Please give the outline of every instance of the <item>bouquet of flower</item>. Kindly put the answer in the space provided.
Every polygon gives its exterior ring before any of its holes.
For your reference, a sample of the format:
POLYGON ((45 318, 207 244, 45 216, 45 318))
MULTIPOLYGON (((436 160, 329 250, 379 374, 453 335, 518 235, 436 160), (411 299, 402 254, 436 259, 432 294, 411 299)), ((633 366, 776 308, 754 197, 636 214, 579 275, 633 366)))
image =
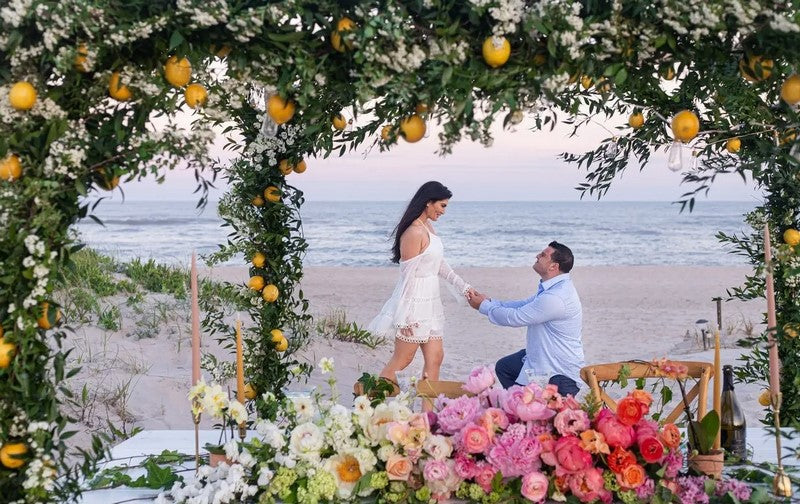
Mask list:
MULTIPOLYGON (((169 497, 180 502, 227 502, 232 499, 258 503, 283 501, 300 504, 377 498, 379 502, 424 504, 455 498, 490 504, 524 500, 540 503, 548 499, 559 501, 644 503, 651 502, 732 502, 750 500, 752 490, 740 482, 681 476, 684 458, 680 432, 674 424, 660 425, 647 417, 653 399, 647 391, 635 390, 619 402, 617 413, 577 402, 572 396, 562 397, 554 386, 517 386, 504 390, 494 387, 494 375, 485 367, 474 370, 464 388, 473 395, 451 399, 437 398, 435 413, 413 412, 412 398, 404 393, 373 406, 367 396, 356 397, 352 409, 325 399, 321 394, 282 400, 282 416, 277 422, 261 419, 255 423, 259 438, 241 444, 229 454, 233 463, 213 470, 204 468, 192 484, 177 483, 169 497)), ((325 371, 334 371, 330 360, 325 371)), ((169 502, 166 493, 159 501, 169 502)))
POLYGON ((246 422, 248 418, 247 410, 244 405, 236 400, 231 400, 228 393, 219 384, 213 383, 209 386, 202 378, 190 390, 188 397, 192 406, 192 414, 197 419, 203 412, 208 414, 213 418, 221 419, 222 426, 218 446, 205 446, 211 453, 222 453, 222 444, 227 441, 227 427, 233 428, 246 422))

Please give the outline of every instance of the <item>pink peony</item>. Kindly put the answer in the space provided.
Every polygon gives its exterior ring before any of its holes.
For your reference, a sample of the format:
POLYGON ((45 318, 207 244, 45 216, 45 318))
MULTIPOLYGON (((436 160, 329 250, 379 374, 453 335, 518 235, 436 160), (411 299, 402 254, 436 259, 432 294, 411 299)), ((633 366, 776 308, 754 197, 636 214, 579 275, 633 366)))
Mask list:
POLYGON ((532 472, 525 475, 522 480, 521 492, 523 496, 533 502, 543 502, 547 494, 549 483, 547 476, 546 476, 540 472, 532 472))
POLYGON ((643 418, 634 426, 636 432, 637 442, 644 438, 649 437, 658 437, 659 429, 658 423, 654 421, 643 418))
POLYGON ((454 471, 461 479, 470 479, 474 477, 477 472, 477 463, 471 456, 461 452, 457 452, 454 459, 454 471))
POLYGON ((566 409, 556 414, 554 421, 554 425, 557 430, 562 436, 577 435, 590 428, 590 420, 586 412, 582 410, 576 410, 566 409))
POLYGON ((590 467, 569 477, 569 486, 572 493, 582 502, 591 502, 599 499, 605 502, 611 502, 611 493, 604 488, 604 481, 601 469, 590 467))
POLYGON ((554 453, 557 463, 556 470, 556 474, 560 476, 566 473, 575 473, 583 470, 592 465, 591 455, 581 447, 581 441, 577 437, 571 436, 567 436, 558 439, 555 444, 554 453))
POLYGON ((502 473, 503 477, 521 476, 530 472, 538 470, 542 466, 539 457, 541 450, 541 445, 537 438, 526 436, 524 430, 524 424, 512 424, 506 432, 496 438, 493 446, 489 449, 488 460, 502 473))
POLYGON ((497 469, 489 463, 482 461, 477 463, 474 475, 474 479, 477 484, 481 486, 486 493, 490 493, 492 490, 492 482, 497 472, 497 469))
POLYGON ((473 394, 480 394, 494 385, 495 381, 495 376, 491 369, 486 366, 481 366, 473 369, 468 377, 463 389, 473 394))
POLYGON ((426 482, 443 481, 448 477, 449 469, 447 462, 443 460, 428 460, 425 464, 423 474, 426 482))
POLYGON ((662 463, 665 470, 664 472, 664 476, 671 479, 676 477, 683 466, 684 461, 682 452, 679 450, 672 450, 667 454, 662 463))
POLYGON ((486 429, 482 426, 471 423, 462 429, 461 434, 461 443, 460 445, 465 452, 472 454, 483 453, 488 447, 490 443, 490 436, 486 429))
POLYGON ((632 427, 624 424, 608 409, 603 409, 598 414, 595 419, 597 431, 603 434, 606 442, 609 446, 614 447, 619 446, 623 448, 627 448, 633 444, 635 437, 635 433, 632 427))
POLYGON ((537 385, 533 384, 525 387, 513 387, 509 390, 504 407, 505 411, 522 421, 539 420, 547 420, 551 418, 555 415, 555 411, 551 410, 547 406, 541 399, 541 390, 537 385))
POLYGON ((447 434, 455 434, 478 417, 480 413, 480 403, 478 397, 469 397, 464 396, 454 399, 448 400, 445 406, 438 412, 437 421, 440 430, 447 434))

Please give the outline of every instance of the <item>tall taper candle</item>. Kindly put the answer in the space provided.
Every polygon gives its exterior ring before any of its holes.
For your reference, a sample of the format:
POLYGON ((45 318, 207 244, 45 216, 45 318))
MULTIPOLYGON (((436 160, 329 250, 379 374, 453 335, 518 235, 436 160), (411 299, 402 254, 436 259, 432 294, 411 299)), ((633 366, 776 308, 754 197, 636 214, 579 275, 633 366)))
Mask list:
MULTIPOLYGON (((722 375, 720 349, 720 333, 718 329, 715 332, 714 371, 713 394, 713 407, 719 417, 721 415, 721 389, 722 375)), ((721 442, 721 431, 718 431, 713 447, 715 449, 719 449, 721 442)))
POLYGON ((198 295, 198 285, 196 259, 196 252, 193 251, 191 262, 190 282, 191 294, 191 319, 192 341, 192 385, 195 385, 200 379, 200 331, 198 295))
POLYGON ((243 349, 241 329, 241 322, 237 314, 236 327, 236 361, 237 383, 237 400, 241 403, 245 403, 245 397, 244 392, 245 386, 244 379, 243 356, 243 349))
POLYGON ((780 392, 780 364, 778 353, 777 342, 775 338, 776 326, 777 326, 773 277, 771 267, 771 249, 769 228, 767 223, 764 232, 764 240, 765 262, 767 268, 766 281, 767 315, 769 352, 769 382, 771 393, 776 394, 780 392))

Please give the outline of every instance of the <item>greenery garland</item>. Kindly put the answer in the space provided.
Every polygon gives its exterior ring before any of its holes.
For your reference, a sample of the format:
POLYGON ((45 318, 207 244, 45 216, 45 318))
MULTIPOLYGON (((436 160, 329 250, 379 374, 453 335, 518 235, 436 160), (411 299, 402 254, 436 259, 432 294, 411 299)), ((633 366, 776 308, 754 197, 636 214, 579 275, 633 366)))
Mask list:
MULTIPOLYGON (((309 1, 189 0, 163 1, 13 0, 0 7, 0 320, 4 334, 0 349, 0 437, 5 461, 0 468, 0 493, 11 502, 42 502, 68 499, 78 493, 78 469, 88 470, 104 448, 98 439, 81 469, 65 462, 70 420, 60 411, 62 384, 71 375, 63 345, 69 326, 56 326, 60 313, 50 294, 77 245, 68 228, 93 212, 83 198, 147 176, 160 179, 177 166, 196 170, 201 203, 219 168, 208 152, 211 140, 221 131, 228 139, 227 147, 241 155, 226 173, 233 185, 221 208, 233 235, 219 255, 264 253, 265 263, 250 270, 278 288, 278 300, 266 302, 257 281, 240 294, 255 322, 247 337, 249 375, 258 392, 278 394, 297 368, 290 354, 303 341, 306 302, 297 288, 305 246, 297 212, 303 195, 286 183, 289 167, 302 171, 304 158, 348 151, 367 141, 385 150, 398 141, 418 141, 431 123, 441 124, 440 152, 446 153, 463 137, 491 145, 491 125, 498 119, 510 125, 532 116, 538 129, 566 120, 578 130, 585 123, 602 121, 611 134, 596 150, 566 158, 588 168, 583 193, 602 197, 633 156, 643 168, 655 149, 669 146, 673 163, 690 187, 681 201, 691 209, 697 193, 707 192, 718 175, 735 173, 752 180, 768 194, 763 209, 749 217, 758 227, 768 221, 778 236, 798 225, 798 102, 797 68, 800 27, 797 1, 731 0, 522 1, 510 0, 309 1), (288 348, 273 334, 272 329, 283 329, 288 348)), ((794 245, 780 246, 776 273, 786 418, 799 418, 797 341, 790 329, 800 322, 794 245)), ((751 258, 755 274, 736 296, 760 297, 763 260, 757 236, 729 239, 751 258)), ((763 350, 756 346, 746 379, 765 381, 763 350)), ((262 394, 255 404, 267 416, 270 406, 262 394)))

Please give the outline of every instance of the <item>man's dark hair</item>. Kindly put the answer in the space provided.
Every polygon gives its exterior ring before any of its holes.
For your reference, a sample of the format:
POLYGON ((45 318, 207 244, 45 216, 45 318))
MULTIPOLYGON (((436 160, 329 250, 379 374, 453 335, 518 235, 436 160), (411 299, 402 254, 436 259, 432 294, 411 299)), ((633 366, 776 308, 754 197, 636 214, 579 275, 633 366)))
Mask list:
POLYGON ((562 273, 566 273, 570 272, 574 264, 574 257, 572 251, 566 246, 555 241, 551 241, 548 246, 554 249, 550 257, 552 261, 557 263, 559 265, 559 269, 562 273))

